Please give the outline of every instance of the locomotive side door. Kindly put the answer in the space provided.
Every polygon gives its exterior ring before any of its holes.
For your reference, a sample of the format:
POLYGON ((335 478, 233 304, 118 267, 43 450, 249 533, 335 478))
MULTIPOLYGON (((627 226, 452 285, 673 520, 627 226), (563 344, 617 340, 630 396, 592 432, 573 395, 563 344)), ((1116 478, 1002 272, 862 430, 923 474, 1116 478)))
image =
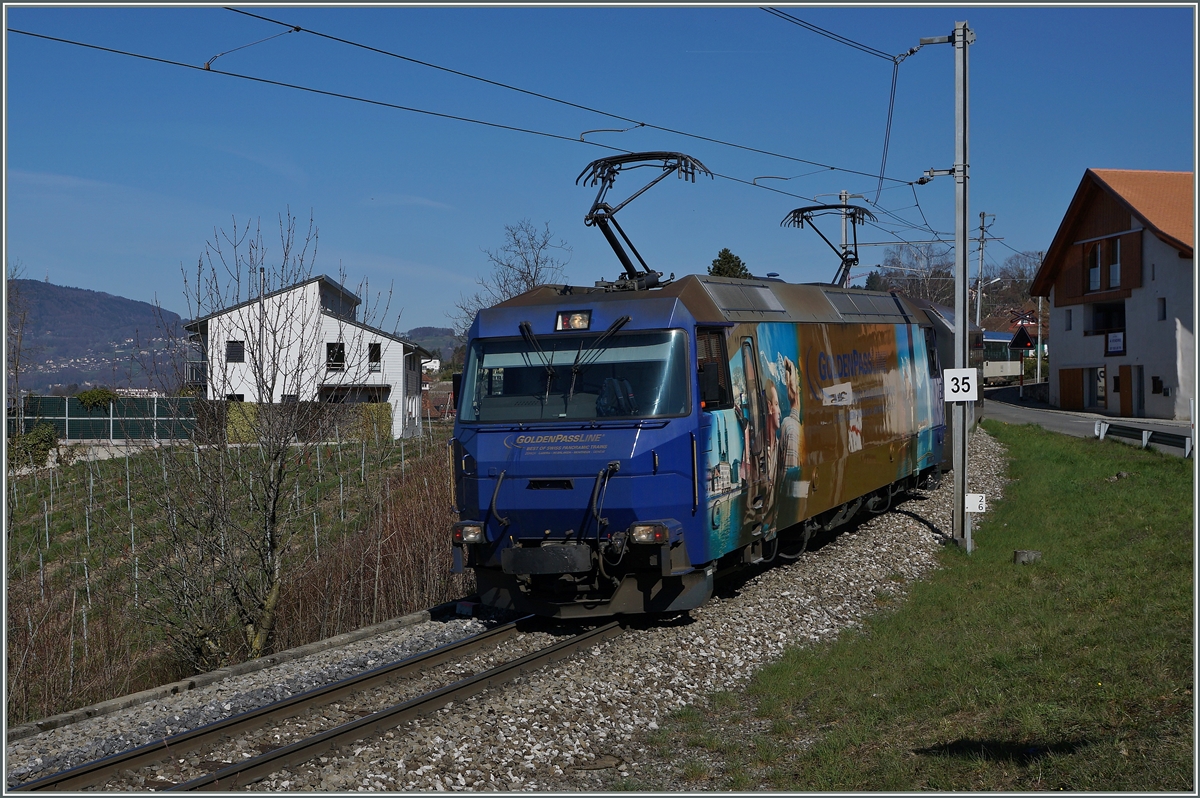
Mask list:
POLYGON ((769 478, 766 465, 766 406, 754 337, 744 335, 739 348, 739 353, 744 381, 743 390, 736 400, 744 435, 744 456, 743 465, 746 502, 745 524, 748 529, 761 524, 767 499, 766 493, 769 488, 769 478))

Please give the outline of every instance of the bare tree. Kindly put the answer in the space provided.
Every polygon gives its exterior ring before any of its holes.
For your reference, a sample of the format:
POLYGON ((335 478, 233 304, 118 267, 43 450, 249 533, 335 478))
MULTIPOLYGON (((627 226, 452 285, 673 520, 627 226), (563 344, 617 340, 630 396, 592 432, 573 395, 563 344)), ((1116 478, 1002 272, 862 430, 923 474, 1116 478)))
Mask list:
POLYGON ((30 354, 30 347, 26 334, 29 313, 28 302, 18 281, 24 278, 25 268, 20 259, 14 260, 10 259, 7 264, 6 285, 6 327, 7 393, 10 402, 15 402, 16 435, 22 434, 24 409, 20 393, 21 376, 27 367, 30 354))
POLYGON ((910 296, 942 304, 952 304, 954 287, 952 251, 938 251, 937 245, 922 244, 918 245, 904 245, 888 248, 879 271, 882 280, 870 280, 867 285, 884 286, 910 296))
POLYGON ((1030 295, 1030 286, 1044 258, 1044 251, 1024 251, 1007 257, 996 273, 985 277, 985 288, 982 316, 989 321, 983 325, 989 328, 996 328, 1011 323, 1011 318, 1015 313, 1028 311, 1036 309, 1036 302, 1030 295))
POLYGON ((311 280, 319 235, 311 219, 303 238, 297 236, 296 219, 289 213, 279 221, 279 256, 270 259, 260 227, 237 226, 215 233, 198 262, 193 277, 184 277, 190 323, 186 333, 168 342, 175 355, 163 360, 173 368, 192 369, 194 373, 165 375, 169 384, 203 383, 192 446, 161 448, 153 458, 141 458, 140 481, 157 507, 149 516, 157 555, 147 571, 143 612, 163 629, 181 658, 195 667, 209 667, 228 658, 229 625, 235 622, 243 653, 252 659, 270 651, 281 596, 291 571, 311 550, 315 507, 320 493, 310 467, 321 441, 362 440, 365 472, 367 443, 392 442, 391 412, 387 404, 340 405, 317 401, 328 389, 350 394, 366 381, 371 365, 364 327, 387 309, 380 296, 370 297, 364 282, 356 293, 367 298, 360 316, 340 284, 322 293, 316 280, 300 290, 284 290, 311 280))
POLYGON ((1037 272, 1040 268, 1045 255, 1045 251, 1025 251, 1019 253, 1015 253, 1007 257, 996 274, 1006 289, 1012 292, 1023 300, 1029 298, 1029 288, 1037 272))
POLYGON ((469 296, 460 296, 454 311, 447 314, 453 321, 456 334, 463 337, 479 311, 544 284, 550 284, 562 279, 565 266, 569 263, 572 249, 564 240, 556 242, 547 222, 540 231, 526 218, 517 223, 505 226, 505 243, 497 250, 484 250, 491 265, 491 273, 476 280, 481 290, 469 296))

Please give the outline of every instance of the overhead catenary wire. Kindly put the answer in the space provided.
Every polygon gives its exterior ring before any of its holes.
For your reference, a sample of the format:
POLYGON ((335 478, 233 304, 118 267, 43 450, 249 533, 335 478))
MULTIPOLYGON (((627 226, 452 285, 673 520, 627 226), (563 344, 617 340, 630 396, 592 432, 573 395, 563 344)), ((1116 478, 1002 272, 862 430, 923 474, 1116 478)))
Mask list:
POLYGON ((216 59, 233 52, 235 52, 291 33, 298 32, 299 28, 293 28, 271 36, 221 52, 209 59, 204 66, 205 70, 210 69, 211 65, 216 59))
MULTIPOLYGON (((218 75, 340 99, 440 118, 579 144, 583 144, 630 155, 630 150, 575 137, 425 109, 282 81, 202 66, 174 60, 8 27, 8 32, 150 62, 218 75)), ((811 197, 775 188, 725 174, 714 172, 714 177, 806 201, 815 201, 811 197)), ((897 245, 908 243, 894 231, 888 230, 880 225, 871 225, 898 239, 897 245)), ((903 181, 894 180, 901 185, 912 185, 903 181)), ((814 165, 823 165, 805 161, 814 165)), ((865 173, 857 173, 873 177, 865 173)))
MULTIPOLYGON (((818 167, 824 169, 875 178, 881 176, 873 173, 841 167, 690 132, 659 125, 552 96, 513 85, 350 40, 236 8, 225 7, 230 11, 274 24, 296 29, 305 33, 440 71, 551 102, 629 123, 634 127, 628 129, 645 128, 741 150, 818 167)), ((883 180, 903 184, 908 181, 882 176, 883 180)))
POLYGON ((761 9, 779 18, 840 43, 874 56, 890 61, 894 60, 894 56, 885 52, 832 32, 808 22, 775 8, 765 7, 761 9))
POLYGON ((893 55, 832 32, 774 8, 763 8, 763 10, 781 19, 860 51, 892 62, 893 66, 887 116, 878 185, 875 198, 877 203, 883 185, 890 139, 897 85, 899 64, 907 58, 920 50, 923 45, 918 45, 901 54, 893 55))
POLYGON ((424 109, 281 81, 211 68, 163 58, 12 28, 6 28, 8 32, 168 65, 183 68, 327 96, 462 122, 588 145, 627 154, 631 151, 597 142, 582 140, 574 137, 424 109))
POLYGON ((886 165, 892 125, 899 66, 899 61, 894 61, 893 66, 890 93, 880 169, 878 186, 876 191, 875 200, 878 201, 879 195, 883 188, 883 181, 886 165))

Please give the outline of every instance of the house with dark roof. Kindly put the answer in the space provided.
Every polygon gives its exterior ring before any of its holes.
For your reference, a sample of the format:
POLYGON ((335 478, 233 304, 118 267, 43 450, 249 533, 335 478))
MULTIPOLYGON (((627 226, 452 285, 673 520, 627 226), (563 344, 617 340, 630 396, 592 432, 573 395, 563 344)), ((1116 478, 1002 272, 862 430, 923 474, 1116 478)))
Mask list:
POLYGON ((421 427, 421 361, 431 356, 414 342, 365 324, 356 317, 362 299, 328 276, 322 275, 242 301, 186 323, 197 358, 188 364, 186 381, 192 390, 210 399, 270 403, 303 401, 388 403, 391 407, 393 438, 417 434, 421 427))
POLYGON ((1117 416, 1189 419, 1195 398, 1194 297, 1194 176, 1192 172, 1091 169, 1086 170, 1031 287, 1031 295, 1050 298, 1050 328, 1055 344, 1049 355, 1049 402, 1064 409, 1093 411, 1117 416))

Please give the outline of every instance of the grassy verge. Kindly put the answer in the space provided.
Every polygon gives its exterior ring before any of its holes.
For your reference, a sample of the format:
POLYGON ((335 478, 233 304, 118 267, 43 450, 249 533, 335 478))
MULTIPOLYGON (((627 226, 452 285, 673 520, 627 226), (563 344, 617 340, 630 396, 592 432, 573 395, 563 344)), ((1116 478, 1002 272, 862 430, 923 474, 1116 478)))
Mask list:
POLYGON ((1063 789, 1103 791, 1194 790, 1193 601, 1193 462, 1109 442, 1064 437, 1033 427, 986 422, 986 428, 1009 448, 1011 484, 974 535, 978 548, 970 557, 955 549, 942 552, 944 568, 914 587, 908 602, 827 646, 796 650, 756 675, 743 700, 723 693, 681 713, 653 739, 663 757, 677 762, 676 774, 698 789, 818 791, 1007 790, 1063 789), (1031 565, 1012 564, 1014 549, 1038 549, 1043 559, 1031 565))

